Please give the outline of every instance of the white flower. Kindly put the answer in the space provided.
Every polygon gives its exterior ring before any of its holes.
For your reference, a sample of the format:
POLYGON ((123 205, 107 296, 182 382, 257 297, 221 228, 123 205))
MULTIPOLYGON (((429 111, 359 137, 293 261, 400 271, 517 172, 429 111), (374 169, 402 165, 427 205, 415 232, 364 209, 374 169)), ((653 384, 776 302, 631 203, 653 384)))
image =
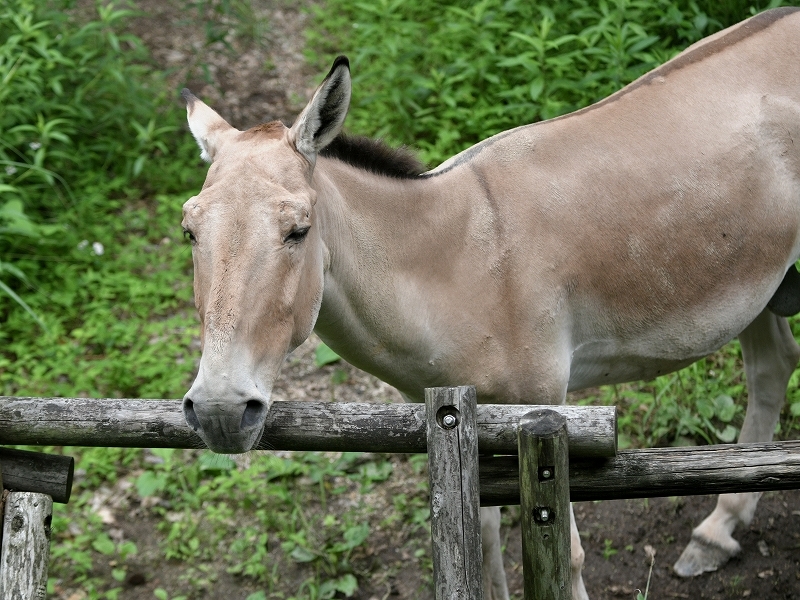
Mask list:
POLYGON ((17 172, 17 168, 12 165, 10 165, 5 167, 5 171, 8 176, 13 175, 17 172))
POLYGON ((39 142, 33 142, 29 144, 29 147, 34 151, 39 149, 43 145, 39 142))
POLYGON ((103 255, 104 253, 104 246, 99 242, 94 242, 92 245, 92 249, 95 254, 99 256, 103 255))
POLYGON ((77 248, 78 250, 82 250, 88 246, 89 244, 88 240, 85 239, 78 243, 77 248))

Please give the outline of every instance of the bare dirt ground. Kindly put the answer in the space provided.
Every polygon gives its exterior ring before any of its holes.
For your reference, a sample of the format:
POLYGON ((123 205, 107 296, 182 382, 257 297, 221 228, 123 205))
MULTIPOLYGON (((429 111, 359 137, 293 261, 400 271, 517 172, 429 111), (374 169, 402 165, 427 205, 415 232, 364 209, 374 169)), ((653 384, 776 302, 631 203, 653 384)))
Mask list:
MULTIPOLYGON (((643 548, 650 544, 656 552, 649 597, 655 599, 800 598, 800 492, 765 493, 752 525, 737 533, 744 551, 718 572, 688 580, 677 577, 670 568, 687 542, 691 531, 713 507, 714 498, 704 496, 575 504, 575 510, 587 554, 584 577, 592 599, 633 598, 647 583, 649 564, 643 548)), ((310 19, 302 9, 306 1, 293 4, 285 0, 261 0, 251 17, 256 41, 237 38, 237 23, 231 21, 226 31, 226 15, 181 10, 175 1, 148 0, 135 3, 144 15, 132 22, 132 29, 150 48, 155 68, 167 71, 177 90, 186 85, 240 129, 277 118, 290 124, 313 88, 313 77, 303 59, 303 29, 310 19), (209 41, 221 31, 230 47, 209 41), (215 19, 216 28, 208 34, 207 18, 215 19)), ((362 572, 355 598, 366 600, 394 598, 425 599, 433 597, 423 565, 410 554, 413 547, 428 543, 424 532, 410 532, 400 526, 395 532, 374 528, 367 552, 355 558, 362 572)), ((299 349, 286 367, 275 393, 278 399, 301 399, 387 402, 401 399, 394 389, 347 365, 345 382, 332 383, 333 367, 315 368, 312 358, 314 339, 299 349)), ((120 598, 135 600, 153 597, 152 590, 159 586, 179 591, 182 566, 162 560, 152 533, 156 524, 136 516, 138 512, 120 510, 115 516, 120 535, 135 541, 140 549, 141 575, 130 579, 120 598)), ((507 570, 512 593, 522 598, 521 553, 517 507, 504 511, 507 570)), ((371 500, 377 506, 391 506, 391 495, 413 486, 420 476, 413 473, 404 457, 396 457, 393 478, 377 487, 371 500)), ((243 599, 257 587, 223 572, 207 594, 211 598, 243 599)))

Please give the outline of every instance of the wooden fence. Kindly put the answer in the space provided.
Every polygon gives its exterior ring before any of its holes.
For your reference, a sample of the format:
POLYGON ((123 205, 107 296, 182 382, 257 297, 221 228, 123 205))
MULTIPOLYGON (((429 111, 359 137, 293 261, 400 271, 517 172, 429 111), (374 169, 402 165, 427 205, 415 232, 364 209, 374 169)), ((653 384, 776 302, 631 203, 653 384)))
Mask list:
MULTIPOLYGON (((525 598, 569 599, 569 501, 685 495, 800 488, 800 442, 616 451, 616 408, 606 407, 476 405, 474 387, 427 389, 426 405, 353 403, 279 402, 272 405, 259 448, 277 450, 360 451, 394 453, 428 452, 436 598, 481 599, 479 505, 522 504, 525 598)), ((179 400, 166 400, 0 397, 0 441, 7 445, 31 445, 201 448, 202 440, 185 424, 179 400)), ((15 491, 6 500, 3 546, 0 555, 0 598, 43 598, 49 538, 50 501, 67 502, 71 488, 73 464, 71 458, 0 449, 0 470, 4 489, 15 491)))

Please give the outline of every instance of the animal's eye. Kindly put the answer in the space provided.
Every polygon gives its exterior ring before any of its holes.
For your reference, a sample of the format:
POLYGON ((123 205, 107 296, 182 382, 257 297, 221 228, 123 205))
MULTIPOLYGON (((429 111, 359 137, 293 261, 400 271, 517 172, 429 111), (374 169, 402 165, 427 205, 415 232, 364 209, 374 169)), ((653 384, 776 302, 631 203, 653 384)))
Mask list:
POLYGON ((288 234, 285 237, 283 241, 285 244, 290 243, 298 243, 302 241, 306 236, 311 226, 304 226, 302 227, 298 227, 294 229, 288 234))
POLYGON ((184 239, 188 239, 191 244, 195 244, 196 243, 196 239, 193 233, 189 230, 184 228, 183 233, 184 239))

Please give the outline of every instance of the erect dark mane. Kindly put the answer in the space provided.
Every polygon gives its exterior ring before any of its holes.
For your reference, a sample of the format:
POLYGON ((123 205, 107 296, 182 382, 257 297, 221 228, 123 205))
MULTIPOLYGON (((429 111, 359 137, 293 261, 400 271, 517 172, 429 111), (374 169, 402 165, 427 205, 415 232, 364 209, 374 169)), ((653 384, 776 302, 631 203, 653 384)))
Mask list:
POLYGON ((414 178, 427 170, 424 164, 409 150, 404 146, 397 148, 392 148, 382 141, 360 136, 348 135, 341 133, 331 143, 319 153, 323 156, 337 159, 356 167, 393 178, 414 178))

